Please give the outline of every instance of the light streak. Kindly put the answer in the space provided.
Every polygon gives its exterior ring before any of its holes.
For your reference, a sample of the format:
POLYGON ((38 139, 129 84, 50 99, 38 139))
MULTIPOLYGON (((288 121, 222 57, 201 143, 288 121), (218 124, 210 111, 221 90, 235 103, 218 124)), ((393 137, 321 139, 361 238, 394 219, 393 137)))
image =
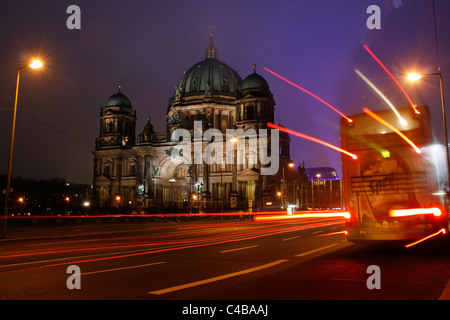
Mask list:
POLYGON ((375 85, 357 69, 354 69, 355 73, 357 73, 358 76, 362 78, 362 80, 366 82, 366 84, 374 90, 391 109, 397 117, 402 125, 406 126, 407 124, 406 119, 402 118, 398 111, 392 103, 375 85))
MULTIPOLYGON (((80 257, 75 257, 59 258, 54 260, 58 260, 67 259, 68 261, 54 263, 37 266, 4 271, 0 271, 0 273, 6 273, 17 272, 27 270, 33 270, 75 264, 103 261, 133 257, 180 250, 203 247, 221 244, 238 242, 248 240, 262 238, 268 236, 286 233, 313 228, 328 226, 338 223, 335 221, 331 221, 327 220, 313 223, 309 221, 303 224, 285 228, 282 224, 278 224, 269 223, 267 230, 256 230, 238 233, 233 232, 229 235, 225 235, 208 237, 198 237, 191 239, 186 239, 158 242, 134 244, 119 246, 99 246, 66 250, 47 250, 14 255, 0 256, 0 258, 21 257, 34 255, 53 254, 58 253, 91 250, 124 248, 135 249, 144 246, 152 246, 156 245, 159 247, 148 250, 143 249, 138 251, 124 252, 115 255, 111 252, 111 256, 87 259, 80 257)), ((36 260, 22 264, 34 264, 47 262, 52 260, 42 261, 36 260)), ((8 265, 0 265, 0 268, 8 267, 8 265)), ((204 231, 198 234, 203 235, 204 231)), ((179 235, 186 235, 184 232, 179 235)))
POLYGON ((351 216, 349 212, 340 212, 342 211, 330 212, 320 211, 316 213, 310 213, 310 211, 303 211, 307 213, 301 213, 289 215, 256 215, 254 218, 255 221, 272 220, 288 220, 293 219, 316 218, 344 218, 349 219, 351 216))
POLYGON ((346 116, 340 111, 316 95, 287 79, 276 73, 265 67, 264 66, 264 70, 265 70, 279 78, 299 89, 306 93, 310 95, 324 104, 343 117, 349 122, 353 122, 353 120, 346 116))
MULTIPOLYGON (((251 215, 247 212, 231 212, 217 213, 213 212, 209 213, 205 212, 203 213, 178 213, 156 214, 139 215, 133 214, 115 214, 107 215, 109 214, 101 215, 81 215, 59 216, 46 215, 16 216, 8 216, 8 219, 72 219, 82 219, 103 218, 107 219, 112 218, 127 218, 142 219, 149 218, 151 219, 156 217, 161 218, 184 217, 193 217, 216 216, 234 216, 251 215)), ((5 217, 0 216, 0 221, 5 217)))
POLYGON ((441 210, 438 208, 417 208, 413 209, 407 209, 389 210, 389 216, 392 217, 404 217, 418 215, 431 214, 437 217, 441 216, 441 210))
POLYGON ((348 235, 348 233, 345 229, 344 231, 333 232, 331 233, 316 235, 320 237, 325 236, 336 235, 341 234, 348 235))
POLYGON ((444 236, 447 232, 445 228, 443 228, 438 231, 438 232, 431 234, 430 235, 412 243, 405 245, 406 248, 408 248, 418 244, 422 242, 438 235, 442 233, 444 236))
POLYGON ((274 129, 277 129, 284 132, 315 142, 336 150, 349 156, 356 160, 358 158, 357 155, 356 155, 345 150, 335 146, 322 140, 303 134, 286 128, 281 126, 276 125, 272 123, 267 123, 267 126, 274 129))
POLYGON ((363 110, 364 112, 373 118, 378 121, 392 130, 402 138, 409 144, 413 147, 416 152, 416 153, 421 154, 422 152, 414 143, 395 127, 386 121, 370 110, 364 106, 363 110))
POLYGON ((380 66, 384 69, 397 85, 405 96, 411 105, 414 110, 416 114, 420 114, 420 112, 416 107, 409 96, 406 92, 405 90, 394 76, 384 65, 376 56, 367 46, 368 45, 364 45, 365 50, 375 59, 380 66))

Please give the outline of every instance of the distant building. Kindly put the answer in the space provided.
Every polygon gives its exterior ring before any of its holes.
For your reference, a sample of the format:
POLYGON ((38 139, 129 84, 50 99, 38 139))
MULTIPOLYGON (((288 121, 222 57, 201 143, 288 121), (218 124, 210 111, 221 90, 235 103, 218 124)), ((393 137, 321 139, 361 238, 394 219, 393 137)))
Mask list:
MULTIPOLYGON (((274 121, 275 102, 266 80, 256 72, 255 65, 252 73, 242 80, 238 73, 229 66, 218 59, 217 51, 211 34, 209 45, 206 50, 205 59, 196 63, 186 71, 176 85, 174 94, 169 100, 166 116, 166 132, 155 132, 149 117, 143 130, 136 135, 136 112, 133 108, 130 99, 123 94, 120 87, 118 92, 110 97, 100 112, 100 129, 94 153, 94 173, 93 177, 94 205, 98 207, 111 207, 150 210, 193 211, 231 209, 261 209, 268 203, 276 201, 276 196, 281 178, 281 170, 275 175, 261 175, 262 166, 257 153, 252 153, 251 147, 239 151, 243 164, 196 164, 187 160, 187 155, 174 156, 172 151, 177 142, 171 142, 172 132, 177 129, 186 129, 193 136, 195 121, 201 121, 202 131, 212 128, 219 129, 225 137, 226 129, 258 130, 267 128, 266 124, 274 121)), ((288 135, 280 132, 279 151, 280 168, 286 165, 290 160, 288 135)), ((247 147, 250 142, 246 140, 247 147)))
POLYGON ((326 167, 317 167, 315 168, 305 168, 305 173, 309 181, 308 192, 308 207, 314 210, 331 209, 340 209, 343 207, 342 200, 342 179, 338 175, 334 168, 326 167))

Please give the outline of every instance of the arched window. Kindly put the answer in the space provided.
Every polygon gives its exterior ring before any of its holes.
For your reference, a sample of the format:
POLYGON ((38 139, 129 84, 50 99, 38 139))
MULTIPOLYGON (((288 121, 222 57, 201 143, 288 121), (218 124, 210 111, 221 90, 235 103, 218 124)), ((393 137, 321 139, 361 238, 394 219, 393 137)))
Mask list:
POLYGON ((133 162, 129 164, 129 175, 131 176, 135 176, 136 174, 136 164, 137 163, 133 162))
POLYGON ((174 178, 181 179, 181 178, 185 178, 187 174, 187 169, 185 165, 183 164, 179 166, 175 169, 174 176, 174 178))
POLYGON ((255 109, 253 105, 246 107, 246 120, 251 120, 255 119, 255 109))
POLYGON ((106 177, 110 177, 112 173, 111 170, 112 165, 111 162, 107 161, 104 166, 103 169, 103 175, 106 177))

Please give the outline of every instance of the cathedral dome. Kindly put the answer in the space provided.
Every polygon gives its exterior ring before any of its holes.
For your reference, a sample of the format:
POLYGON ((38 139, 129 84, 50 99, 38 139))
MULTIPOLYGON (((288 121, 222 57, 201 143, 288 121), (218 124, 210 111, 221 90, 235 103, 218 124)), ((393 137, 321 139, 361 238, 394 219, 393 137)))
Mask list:
POLYGON ((198 62, 186 71, 176 86, 175 95, 175 99, 191 96, 210 95, 222 95, 236 97, 239 92, 242 80, 238 73, 229 66, 217 59, 217 50, 214 45, 212 36, 211 35, 209 45, 206 51, 206 55, 205 60, 198 62))
POLYGON ((111 107, 118 107, 122 108, 131 109, 132 107, 132 105, 130 99, 126 96, 120 92, 120 88, 122 88, 119 86, 119 92, 113 95, 108 99, 106 104, 106 108, 111 107))
POLYGON ((269 91, 269 87, 267 81, 260 75, 255 72, 254 73, 246 77, 242 83, 241 88, 242 90, 257 89, 261 89, 269 91))

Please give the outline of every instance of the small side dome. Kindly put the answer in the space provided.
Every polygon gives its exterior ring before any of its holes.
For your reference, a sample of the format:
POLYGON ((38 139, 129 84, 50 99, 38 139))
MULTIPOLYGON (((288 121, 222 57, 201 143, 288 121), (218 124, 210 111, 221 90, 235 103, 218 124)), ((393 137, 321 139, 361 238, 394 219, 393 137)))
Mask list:
POLYGON ((257 89, 261 89, 269 91, 269 87, 267 81, 260 75, 255 72, 254 73, 246 77, 242 83, 241 88, 241 90, 257 89))
POLYGON ((130 99, 126 96, 120 92, 121 87, 119 84, 119 92, 113 95, 108 99, 106 104, 106 108, 111 107, 118 107, 123 108, 132 109, 132 105, 130 99))

